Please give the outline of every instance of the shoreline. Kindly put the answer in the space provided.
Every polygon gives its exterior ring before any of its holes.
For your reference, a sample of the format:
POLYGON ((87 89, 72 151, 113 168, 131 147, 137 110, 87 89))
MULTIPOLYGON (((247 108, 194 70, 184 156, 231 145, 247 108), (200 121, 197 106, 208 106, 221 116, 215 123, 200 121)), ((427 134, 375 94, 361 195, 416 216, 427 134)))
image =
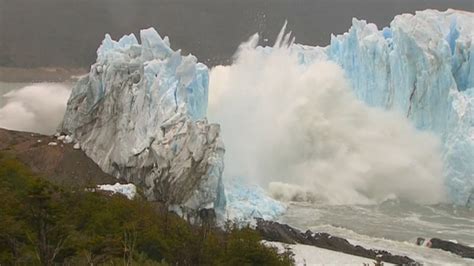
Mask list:
POLYGON ((50 82, 65 82, 72 81, 76 80, 78 76, 84 75, 88 73, 88 70, 85 68, 73 67, 68 68, 62 67, 48 67, 30 68, 10 67, 6 67, 0 66, 0 81, 10 83, 27 83, 50 82))

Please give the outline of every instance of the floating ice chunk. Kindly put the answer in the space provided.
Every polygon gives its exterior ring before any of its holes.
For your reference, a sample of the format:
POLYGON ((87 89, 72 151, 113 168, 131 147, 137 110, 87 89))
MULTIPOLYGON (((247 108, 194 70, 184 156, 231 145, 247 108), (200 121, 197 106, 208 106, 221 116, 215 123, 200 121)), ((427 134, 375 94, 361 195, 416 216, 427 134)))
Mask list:
POLYGON ((286 210, 286 206, 282 203, 270 197, 267 192, 257 185, 248 185, 248 182, 241 179, 233 179, 225 181, 226 201, 227 205, 226 212, 226 219, 237 223, 238 224, 254 224, 255 220, 254 218, 262 218, 266 220, 272 220, 284 213, 286 210))

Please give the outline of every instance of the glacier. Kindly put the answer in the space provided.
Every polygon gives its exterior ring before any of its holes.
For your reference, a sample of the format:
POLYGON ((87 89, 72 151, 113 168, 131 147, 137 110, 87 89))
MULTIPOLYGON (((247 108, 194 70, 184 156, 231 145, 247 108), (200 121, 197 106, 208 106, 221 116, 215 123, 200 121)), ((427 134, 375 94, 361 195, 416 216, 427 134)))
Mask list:
MULTIPOLYGON (((225 149, 220 133, 220 125, 207 122, 209 70, 192 55, 182 56, 180 50, 172 51, 168 37, 162 38, 153 27, 140 31, 141 45, 133 34, 123 36, 120 40, 114 41, 108 33, 97 51, 97 62, 91 66, 90 73, 79 80, 73 89, 58 134, 70 138, 76 148, 80 148, 106 172, 134 184, 143 191, 148 200, 164 202, 174 211, 194 221, 199 221, 188 214, 198 215, 201 209, 215 209, 219 224, 229 220, 239 223, 251 222, 253 217, 272 219, 282 214, 286 207, 266 194, 263 189, 257 186, 248 186, 235 179, 223 180, 224 158, 225 149)), ((117 187, 99 188, 119 191, 117 187)))
MULTIPOLYGON (((463 205, 471 203, 474 196, 474 13, 449 9, 445 11, 430 10, 418 11, 414 14, 402 14, 395 17, 388 27, 380 29, 376 25, 353 17, 351 28, 345 34, 331 36, 330 44, 325 47, 303 45, 290 42, 288 48, 298 56, 300 64, 306 66, 322 61, 333 61, 343 69, 356 97, 369 106, 397 112, 408 118, 419 130, 433 132, 441 139, 444 167, 445 183, 452 202, 463 205)), ((259 47, 255 48, 265 54, 270 54, 275 47, 259 47)), ((289 34, 282 39, 290 40, 289 34)), ((286 24, 281 32, 285 31, 286 24)))
MULTIPOLYGON (((285 211, 285 205, 269 197, 262 188, 227 178, 224 172, 224 157, 225 149, 219 125, 207 122, 209 70, 192 55, 182 56, 180 51, 171 49, 168 37, 163 38, 152 28, 140 31, 140 43, 132 33, 115 42, 108 34, 97 51, 97 60, 91 67, 89 74, 79 80, 72 92, 59 131, 66 135, 106 172, 132 183, 142 190, 147 199, 165 202, 174 209, 185 210, 215 209, 220 217, 238 221, 250 221, 254 217, 273 219, 285 211)), ((277 38, 297 55, 299 63, 304 66, 320 61, 333 61, 342 67, 357 97, 369 106, 399 112, 411 120, 419 130, 435 132, 442 140, 446 184, 453 202, 465 204, 474 192, 474 14, 453 10, 443 11, 427 10, 397 16, 388 27, 381 29, 363 20, 353 19, 353 25, 347 33, 331 37, 330 46, 321 47, 297 44, 290 40, 290 34, 277 38)), ((256 47, 262 53, 272 53, 273 47, 256 47)))
POLYGON ((167 37, 162 38, 153 27, 140 31, 141 45, 133 34, 122 37, 119 41, 115 41, 107 34, 97 52, 97 61, 92 66, 89 74, 79 80, 72 91, 63 120, 59 130, 63 135, 67 135, 105 172, 124 179, 142 189, 146 198, 153 201, 159 201, 171 206, 178 206, 188 213, 202 209, 214 209, 222 212, 225 206, 224 188, 222 184, 223 158, 225 149, 221 139, 219 125, 208 123, 206 118, 208 91, 208 68, 191 55, 182 56, 180 50, 172 51, 167 37))
POLYGON ((446 184, 453 202, 465 205, 474 188, 474 14, 469 12, 450 10, 442 12, 435 10, 426 10, 410 14, 403 14, 395 17, 390 26, 379 30, 376 25, 361 20, 353 19, 353 25, 347 33, 337 36, 332 36, 330 44, 325 51, 329 60, 336 62, 343 68, 358 98, 371 106, 400 112, 412 121, 418 129, 432 131, 440 137, 443 144, 443 153, 445 168, 446 184))
POLYGON ((410 120, 418 130, 436 134, 441 142, 444 182, 450 201, 462 205, 471 204, 474 193, 474 31, 474 13, 450 9, 445 11, 429 10, 419 11, 414 14, 404 14, 396 16, 389 26, 381 29, 376 26, 363 20, 353 19, 352 26, 347 33, 338 36, 332 35, 329 46, 323 47, 296 44, 291 37, 291 33, 285 34, 286 22, 273 47, 256 46, 258 39, 257 34, 239 48, 244 50, 249 47, 265 55, 278 54, 281 48, 287 49, 296 56, 300 65, 308 68, 321 61, 333 61, 342 68, 357 98, 372 108, 398 113, 410 120))

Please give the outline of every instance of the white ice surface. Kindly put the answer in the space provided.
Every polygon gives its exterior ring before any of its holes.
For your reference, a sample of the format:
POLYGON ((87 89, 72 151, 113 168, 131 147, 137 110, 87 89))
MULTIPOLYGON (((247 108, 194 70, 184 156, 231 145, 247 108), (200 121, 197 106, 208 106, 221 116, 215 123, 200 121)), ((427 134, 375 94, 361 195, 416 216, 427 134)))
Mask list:
POLYGON ((96 187, 100 190, 106 191, 110 191, 114 193, 119 193, 125 196, 130 200, 134 198, 136 194, 136 189, 135 185, 131 184, 123 184, 117 183, 113 185, 107 184, 103 185, 99 185, 96 187))
MULTIPOLYGON (((366 263, 373 265, 374 260, 357 256, 347 254, 330 250, 307 245, 298 244, 294 245, 285 244, 278 242, 263 242, 269 246, 275 247, 281 252, 285 251, 286 248, 289 248, 294 254, 295 265, 308 265, 306 266, 315 265, 358 265, 360 266, 366 263)), ((384 263, 384 265, 393 265, 388 263, 384 263)))

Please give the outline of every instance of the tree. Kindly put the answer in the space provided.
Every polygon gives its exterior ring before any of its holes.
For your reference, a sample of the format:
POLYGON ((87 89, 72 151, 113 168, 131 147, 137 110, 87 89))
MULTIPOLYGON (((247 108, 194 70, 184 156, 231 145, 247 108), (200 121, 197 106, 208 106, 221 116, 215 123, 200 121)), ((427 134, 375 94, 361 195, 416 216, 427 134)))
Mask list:
POLYGON ((28 212, 24 214, 27 221, 33 231, 33 234, 27 233, 29 239, 35 248, 36 257, 42 265, 48 266, 53 265, 58 256, 63 250, 68 237, 68 225, 61 223, 61 217, 65 211, 61 210, 62 205, 60 192, 58 188, 40 180, 36 180, 30 187, 26 201, 28 208, 28 212))

